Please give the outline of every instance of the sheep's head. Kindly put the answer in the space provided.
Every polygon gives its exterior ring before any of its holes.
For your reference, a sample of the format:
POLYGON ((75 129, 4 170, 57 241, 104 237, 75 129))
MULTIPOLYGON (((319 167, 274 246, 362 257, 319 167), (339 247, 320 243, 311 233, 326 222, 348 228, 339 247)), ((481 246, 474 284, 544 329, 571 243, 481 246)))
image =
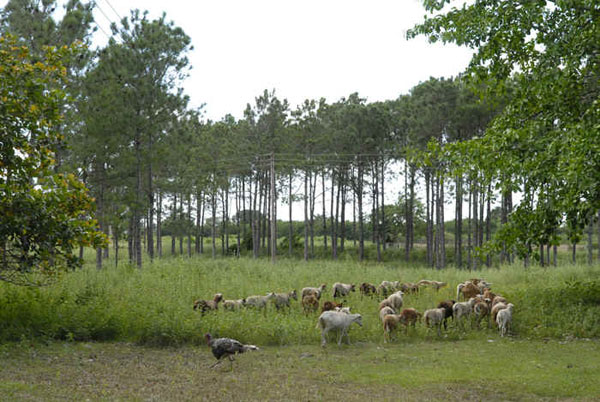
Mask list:
POLYGON ((298 300, 297 295, 297 294, 296 290, 294 290, 289 293, 290 298, 293 298, 294 300, 298 300))
POLYGON ((266 296, 268 301, 269 300, 270 300, 275 298, 275 294, 273 292, 269 292, 269 294, 268 292, 266 296))
POLYGON ((351 284, 350 291, 355 292, 355 284, 351 284))
POLYGON ((223 300, 223 294, 221 293, 217 293, 216 295, 215 293, 213 300, 217 303, 223 300))
POLYGON ((319 289, 322 291, 323 291, 325 290, 327 285, 324 283, 320 285, 319 289))
POLYGON ((362 321, 362 316, 360 314, 356 314, 356 318, 355 316, 354 321, 355 322, 360 326, 362 327, 363 326, 362 321))

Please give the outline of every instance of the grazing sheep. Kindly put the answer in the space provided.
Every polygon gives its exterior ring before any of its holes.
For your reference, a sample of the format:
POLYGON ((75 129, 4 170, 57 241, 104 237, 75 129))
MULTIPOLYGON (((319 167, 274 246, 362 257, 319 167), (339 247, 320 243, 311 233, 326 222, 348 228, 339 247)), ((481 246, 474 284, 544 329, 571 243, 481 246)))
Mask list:
POLYGON ((285 293, 274 293, 275 297, 274 297, 273 301, 278 311, 281 308, 286 307, 290 308, 290 299, 298 300, 297 298, 297 294, 296 290, 292 290, 291 292, 285 293))
POLYGON ((446 286, 447 284, 446 282, 442 282, 429 280, 419 280, 421 281, 417 282, 417 286, 421 287, 422 286, 430 286, 436 290, 437 292, 441 288, 446 286))
POLYGON ((489 288, 485 288, 483 294, 483 298, 486 299, 486 298, 490 300, 490 308, 492 302, 497 295, 495 293, 491 292, 491 289, 489 288))
POLYGON ((387 296, 395 291, 400 289, 400 282, 398 281, 382 281, 380 285, 378 285, 377 290, 376 288, 377 293, 381 295, 383 297, 387 297, 387 296))
POLYGON ((472 283, 470 282, 464 282, 466 283, 459 284, 457 287, 457 300, 460 300, 460 296, 462 293, 464 301, 465 300, 467 300, 481 293, 478 287, 472 283))
POLYGON ((325 301, 322 308, 322 312, 334 310, 334 309, 339 307, 340 309, 343 305, 343 303, 337 303, 334 301, 325 301))
POLYGON ((496 321, 499 328, 500 333, 502 337, 507 334, 510 327, 512 323, 512 316, 514 305, 511 303, 509 303, 506 308, 499 311, 496 317, 496 321))
POLYGON ((360 285, 359 289, 361 294, 361 300, 363 296, 368 296, 373 297, 373 296, 376 292, 376 288, 374 285, 365 282, 360 285))
POLYGON ((319 302, 317 298, 314 294, 310 294, 303 297, 301 302, 304 310, 305 314, 308 314, 310 312, 315 312, 317 311, 319 306, 319 302))
POLYGON ((397 327, 400 322, 401 318, 401 315, 391 314, 389 314, 384 316, 383 322, 384 338, 384 342, 391 340, 391 334, 397 327))
POLYGON ((246 301, 245 299, 238 299, 236 300, 223 300, 223 308, 226 310, 232 311, 234 310, 238 310, 243 306, 245 305, 246 301))
POLYGON ((438 303, 437 308, 443 308, 445 311, 444 320, 443 324, 444 324, 445 329, 447 329, 447 322, 448 318, 454 318, 453 310, 453 306, 456 302, 453 300, 446 300, 438 303))
POLYGON ((393 308, 398 311, 402 307, 403 303, 403 299, 402 297, 404 293, 401 291, 397 291, 389 296, 385 299, 379 305, 380 309, 385 306, 388 306, 393 308))
POLYGON ((476 318, 477 323, 477 327, 480 328, 480 324, 483 319, 487 317, 488 323, 488 328, 491 326, 489 321, 490 315, 490 299, 487 298, 482 301, 477 301, 473 308, 473 312, 476 318))
POLYGON ((401 311, 400 316, 400 321, 404 326, 405 324, 406 332, 408 329, 408 325, 413 325, 411 326, 415 327, 417 321, 420 321, 422 314, 415 309, 413 308, 406 308, 401 311))
POLYGON ((270 300, 272 300, 276 297, 274 293, 270 292, 272 293, 269 293, 265 296, 250 296, 246 298, 246 306, 250 306, 261 309, 261 308, 266 310, 265 308, 270 300))
POLYGON ((460 320, 463 316, 465 317, 469 317, 471 313, 476 302, 476 300, 473 296, 468 302, 458 302, 453 305, 453 310, 454 320, 460 325, 460 320))
POLYGON ((495 324, 493 325, 497 325, 496 321, 497 317, 497 315, 499 311, 507 308, 507 304, 503 302, 499 302, 492 306, 491 312, 492 322, 495 324))
POLYGON ((501 303, 507 304, 508 303, 506 299, 503 297, 499 295, 498 295, 492 299, 492 309, 496 304, 501 303))
POLYGON ((194 302, 193 309, 196 310, 200 309, 203 316, 207 311, 214 310, 218 310, 218 303, 222 301, 223 297, 222 293, 218 293, 214 295, 213 300, 197 300, 194 302))
POLYGON ((321 345, 323 348, 326 344, 326 335, 330 330, 339 331, 338 341, 338 345, 341 345, 341 342, 345 334, 348 344, 349 342, 348 330, 351 324, 355 322, 360 326, 362 326, 362 316, 359 314, 348 314, 332 311, 326 311, 321 314, 318 320, 317 327, 321 329, 321 345))
POLYGON ((419 288, 418 284, 407 282, 406 283, 402 283, 400 286, 400 290, 406 293, 408 292, 413 293, 417 293, 419 292, 419 288))
POLYGON ((325 285, 324 283, 319 286, 321 287, 307 287, 303 288, 301 294, 302 298, 310 294, 314 294, 316 296, 317 300, 320 300, 322 292, 326 289, 326 283, 325 285))
POLYGON ((350 292, 354 292, 355 290, 355 285, 353 284, 347 284, 335 282, 333 286, 333 291, 332 293, 334 298, 338 297, 347 296, 350 292))
POLYGON ((380 309, 379 314, 380 320, 383 322, 386 315, 392 314, 396 314, 396 309, 395 311, 392 307, 386 306, 384 306, 380 309))
POLYGON ((428 327, 437 327, 438 336, 441 336, 441 326, 444 321, 445 314, 445 310, 442 308, 432 309, 426 310, 424 314, 425 324, 428 327))

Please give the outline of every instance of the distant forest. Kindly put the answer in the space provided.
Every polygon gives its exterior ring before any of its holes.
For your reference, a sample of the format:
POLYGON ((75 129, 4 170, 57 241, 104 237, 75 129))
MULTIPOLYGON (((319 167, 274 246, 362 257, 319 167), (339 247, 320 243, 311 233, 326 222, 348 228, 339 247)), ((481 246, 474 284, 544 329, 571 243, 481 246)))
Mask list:
MULTIPOLYGON (((202 253, 261 256, 296 255, 307 260, 317 257, 337 258, 351 244, 359 260, 366 258, 365 247, 373 248, 369 256, 380 261, 390 245, 401 248, 400 258, 441 269, 451 261, 457 268, 472 268, 521 259, 526 266, 534 259, 542 265, 556 264, 557 245, 568 244, 575 258, 576 245, 587 235, 590 262, 600 203, 600 152, 598 126, 598 23, 590 35, 580 35, 568 29, 546 36, 540 24, 538 38, 502 31, 504 40, 491 41, 493 20, 470 19, 462 29, 451 30, 453 15, 435 17, 414 28, 408 35, 472 45, 476 39, 468 35, 483 35, 483 44, 465 73, 453 78, 431 78, 392 100, 369 103, 356 92, 329 104, 325 99, 309 99, 295 108, 269 88, 248 104, 240 120, 226 114, 220 121, 205 120, 201 109, 191 109, 183 90, 189 68, 190 38, 164 16, 150 20, 146 13, 136 11, 113 26, 107 46, 91 49, 94 2, 69 1, 58 19, 55 1, 10 0, 1 12, 0 33, 27 47, 33 58, 41 57, 44 46, 69 47, 71 55, 65 65, 64 97, 58 104, 63 118, 57 128, 63 139, 55 151, 56 172, 70 172, 85 184, 95 200, 95 216, 101 231, 111 238, 115 254, 119 252, 119 240, 126 241, 130 263, 141 267, 144 261, 164 256, 163 236, 171 236, 174 253, 176 237, 187 244, 187 255, 202 253), (392 176, 402 191, 396 203, 385 206, 386 182, 392 176), (292 205, 302 205, 304 221, 292 222, 292 205), (544 44, 545 52, 526 44, 531 40, 544 44), (454 205, 454 216, 445 216, 445 205, 454 205), (280 199, 290 207, 287 211, 276 210, 280 199), (203 238, 212 238, 210 249, 205 250, 203 238), (415 243, 422 243, 424 252, 416 252, 415 243), (469 25, 482 27, 479 31, 467 29, 469 25), (583 47, 570 46, 578 39, 583 47)), ((572 23, 571 11, 555 6, 553 19, 541 10, 515 10, 515 26, 522 27, 530 13, 539 12, 544 18, 538 24, 572 23)), ((108 262, 109 246, 97 248, 96 259, 98 269, 108 262)), ((498 16, 486 8, 490 18, 498 16)))

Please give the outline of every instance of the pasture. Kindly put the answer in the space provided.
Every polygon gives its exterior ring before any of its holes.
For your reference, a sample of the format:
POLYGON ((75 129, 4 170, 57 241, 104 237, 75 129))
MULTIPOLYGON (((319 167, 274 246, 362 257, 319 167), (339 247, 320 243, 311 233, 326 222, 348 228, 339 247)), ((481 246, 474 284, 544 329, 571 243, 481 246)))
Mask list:
POLYGON ((473 272, 450 269, 439 271, 392 264, 358 263, 351 261, 315 261, 307 263, 282 258, 275 266, 264 260, 240 259, 164 258, 140 270, 123 265, 98 271, 91 265, 67 275, 54 286, 36 289, 0 284, 0 354, 2 361, 0 394, 12 399, 61 399, 67 395, 82 399, 184 399, 235 400, 243 396, 247 399, 363 399, 371 395, 380 399, 433 400, 570 398, 591 399, 600 393, 595 377, 600 360, 600 267, 564 265, 557 268, 506 266, 473 272), (458 329, 451 321, 441 337, 420 323, 406 334, 399 332, 392 343, 383 344, 383 331, 377 314, 379 298, 361 298, 358 290, 346 298, 346 304, 363 316, 363 327, 353 326, 350 331, 350 345, 337 346, 332 337, 326 348, 320 348, 320 332, 315 327, 318 314, 304 315, 299 301, 292 301, 291 310, 278 312, 270 305, 265 313, 249 309, 232 312, 220 310, 202 315, 191 308, 196 298, 210 299, 219 291, 228 299, 234 299, 327 284, 322 300, 331 300, 331 285, 335 282, 379 284, 383 279, 415 282, 425 278, 449 283, 439 291, 424 289, 418 294, 405 294, 404 305, 423 312, 441 300, 455 297, 456 284, 472 277, 482 277, 493 283, 492 288, 515 304, 511 337, 502 339, 492 327, 458 329), (231 374, 227 363, 214 370, 207 370, 214 360, 202 337, 206 332, 258 345, 262 351, 238 356, 231 374))

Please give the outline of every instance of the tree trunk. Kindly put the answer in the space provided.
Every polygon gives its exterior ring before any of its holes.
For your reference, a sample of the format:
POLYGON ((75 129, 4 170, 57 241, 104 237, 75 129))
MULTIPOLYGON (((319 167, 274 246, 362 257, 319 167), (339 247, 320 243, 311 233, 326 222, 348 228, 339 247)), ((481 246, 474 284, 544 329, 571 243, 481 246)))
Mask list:
MULTIPOLYGON (((323 230, 324 248, 324 252, 327 253, 327 247, 328 249, 327 240, 327 229, 326 206, 326 198, 325 175, 325 169, 323 169, 322 176, 322 218, 323 230)), ((333 182, 333 170, 332 172, 332 184, 333 182)))
POLYGON ((179 212, 181 227, 180 229, 178 239, 179 237, 179 253, 182 257, 184 252, 183 249, 183 239, 185 227, 185 217, 183 199, 184 198, 183 193, 181 193, 179 199, 179 212))
POLYGON ((156 240, 156 250, 160 259, 162 256, 162 193, 163 192, 159 191, 158 196, 157 217, 156 240))
POLYGON ((343 180, 338 184, 341 185, 342 197, 341 206, 340 229, 340 245, 339 250, 342 254, 344 252, 346 233, 346 221, 345 223, 346 215, 345 215, 347 196, 347 188, 346 184, 347 180, 347 171, 345 168, 343 172, 343 180))
POLYGON ((331 175, 331 183, 330 206, 330 224, 331 230, 332 252, 332 258, 335 259, 337 258, 337 247, 335 235, 334 211, 334 206, 335 174, 332 168, 331 175))
POLYGON ((467 239, 467 266, 470 271, 473 268, 472 253, 472 229, 473 225, 472 212, 472 197, 474 193, 472 181, 469 181, 469 185, 468 208, 468 225, 467 232, 468 230, 467 239))
POLYGON ((120 235, 119 230, 115 228, 113 231, 113 237, 115 256, 115 267, 118 267, 119 249, 119 239, 120 235))
MULTIPOLYGON (((486 232, 485 239, 488 243, 491 239, 491 199, 492 195, 491 190, 491 186, 492 185, 488 184, 486 204, 486 232)), ((491 254, 488 253, 486 256, 486 266, 489 267, 491 266, 491 254)))
POLYGON ((463 224, 462 219, 463 197, 463 179, 461 175, 456 178, 456 215, 455 220, 456 224, 455 233, 455 252, 456 264, 457 268, 462 269, 463 265, 462 250, 462 230, 463 224))
POLYGON ((383 249, 385 252, 387 245, 386 247, 387 241, 387 225, 385 215, 385 185, 384 187, 385 179, 385 162, 386 161, 382 160, 381 165, 381 177, 380 181, 381 185, 381 191, 380 195, 381 201, 381 224, 379 230, 381 240, 383 249))
POLYGON ((431 176, 429 169, 426 168, 425 172, 426 186, 426 243, 427 265, 431 267, 433 264, 432 244, 433 230, 433 224, 432 220, 433 210, 432 211, 433 188, 431 176))
POLYGON ((362 165, 359 164, 358 169, 358 184, 357 191, 358 205, 359 237, 359 261, 364 261, 364 229, 363 206, 362 192, 363 184, 363 172, 362 165))
POLYGON ((315 172, 314 179, 313 183, 312 176, 312 171, 309 176, 310 192, 310 234, 310 243, 311 257, 315 257, 314 228, 314 213, 316 197, 317 174, 315 172))
POLYGON ((271 193, 271 208, 270 206, 271 214, 271 228, 270 232, 271 240, 271 259, 273 263, 276 262, 277 248, 277 213, 276 209, 277 201, 276 203, 277 194, 276 190, 275 163, 274 155, 272 152, 271 159, 271 183, 270 187, 271 193))
POLYGON ((176 192, 173 196, 174 198, 172 208, 172 222, 171 243, 171 254, 174 256, 176 253, 176 240, 177 220, 178 220, 177 215, 177 196, 176 192))
MULTIPOLYGON (((340 203, 340 195, 341 191, 340 186, 340 178, 338 173, 337 191, 336 196, 336 202, 335 219, 333 224, 334 228, 332 240, 332 249, 334 249, 333 258, 336 259, 338 258, 338 223, 340 203)), ((332 183, 333 186, 333 180, 332 183)))
POLYGON ((192 224, 192 210, 191 195, 189 192, 187 196, 188 216, 186 228, 187 234, 187 242, 188 258, 191 258, 192 253, 191 240, 191 232, 190 227, 192 224))
MULTIPOLYGON (((154 241, 153 237, 154 231, 154 204, 155 202, 154 197, 153 180, 152 167, 152 163, 149 163, 148 170, 148 201, 149 209, 148 213, 147 236, 147 246, 148 254, 150 258, 150 262, 153 262, 154 256, 154 241)), ((152 153, 152 141, 150 141, 150 153, 152 153)))
POLYGON ((216 257, 216 199, 215 194, 216 190, 213 188, 211 191, 211 208, 212 218, 211 233, 212 249, 211 247, 212 253, 212 258, 215 259, 216 257))
POLYGON ((309 248, 308 237, 308 196, 309 198, 308 191, 308 174, 309 173, 305 172, 304 177, 304 260, 308 262, 308 252, 309 248))
POLYGON ((196 254, 200 254, 201 252, 200 248, 201 234, 201 228, 200 221, 201 217, 202 201, 202 192, 198 192, 196 195, 196 211, 197 209, 196 218, 196 222, 195 226, 196 230, 195 245, 195 250, 196 254))
POLYGON ((293 191, 292 185, 293 179, 291 172, 289 175, 289 194, 288 198, 289 206, 289 217, 288 240, 288 254, 290 258, 293 253, 293 237, 294 239, 293 224, 292 214, 293 206, 293 195, 292 191, 293 191))

